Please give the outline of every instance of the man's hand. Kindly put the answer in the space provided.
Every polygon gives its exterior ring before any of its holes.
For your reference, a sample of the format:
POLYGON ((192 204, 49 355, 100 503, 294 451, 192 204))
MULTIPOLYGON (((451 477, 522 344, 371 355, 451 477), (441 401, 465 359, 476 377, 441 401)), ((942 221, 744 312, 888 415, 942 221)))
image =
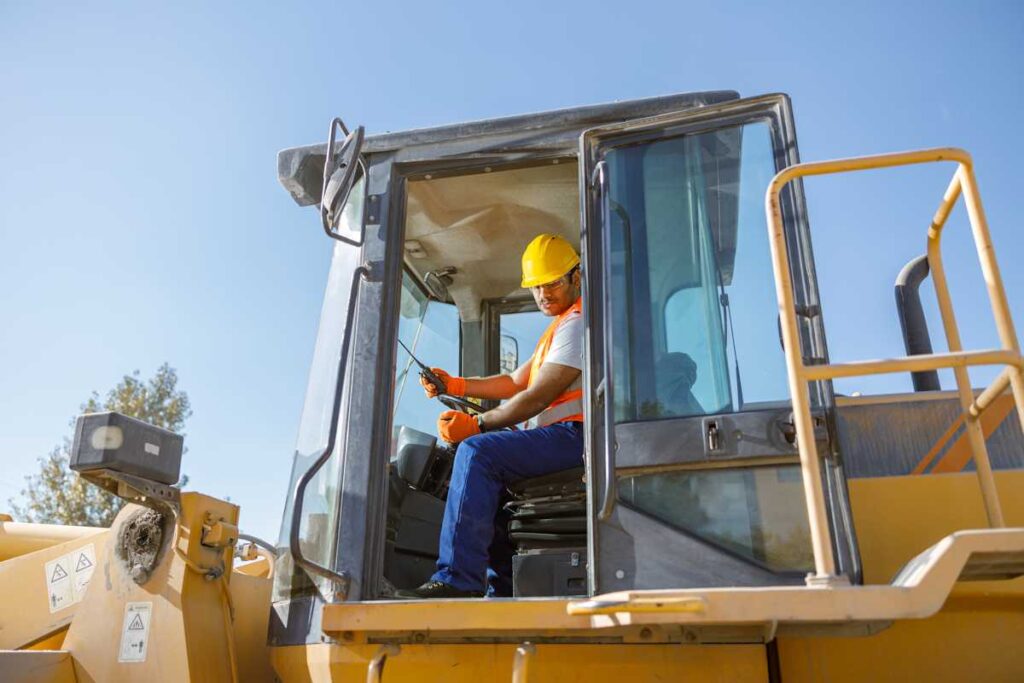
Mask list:
MULTIPOLYGON (((441 368, 431 368, 431 370, 445 385, 445 393, 454 396, 465 396, 466 382, 465 378, 452 376, 441 368)), ((435 398, 440 392, 440 388, 430 381, 422 374, 420 376, 420 382, 423 387, 428 398, 435 398)))
POLYGON ((479 427, 475 417, 459 411, 449 410, 440 414, 437 425, 438 433, 443 440, 452 444, 456 444, 470 437, 480 433, 479 427))

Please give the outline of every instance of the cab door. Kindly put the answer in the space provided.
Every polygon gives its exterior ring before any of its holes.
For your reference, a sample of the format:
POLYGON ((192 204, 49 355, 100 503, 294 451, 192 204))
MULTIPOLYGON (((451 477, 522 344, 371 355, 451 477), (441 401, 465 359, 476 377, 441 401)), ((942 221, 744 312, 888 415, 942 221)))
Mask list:
MULTIPOLYGON (((789 98, 771 95, 591 129, 581 136, 582 255, 585 266, 585 306, 588 329, 586 387, 590 532, 589 585, 594 594, 629 589, 800 584, 814 565, 791 415, 764 209, 764 193, 775 172, 799 161, 789 98)), ((842 466, 832 426, 834 405, 830 382, 810 386, 838 572, 857 582, 859 569, 842 466)), ((784 213, 805 352, 816 362, 828 362, 803 197, 798 184, 784 198, 784 213)))

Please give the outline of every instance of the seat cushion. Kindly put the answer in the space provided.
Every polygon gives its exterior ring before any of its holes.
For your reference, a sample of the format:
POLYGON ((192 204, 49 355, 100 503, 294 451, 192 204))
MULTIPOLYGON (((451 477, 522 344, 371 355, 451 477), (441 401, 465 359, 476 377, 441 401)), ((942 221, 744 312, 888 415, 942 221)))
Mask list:
POLYGON ((529 498, 562 494, 584 489, 584 467, 579 467, 519 481, 509 486, 509 491, 516 497, 529 498))

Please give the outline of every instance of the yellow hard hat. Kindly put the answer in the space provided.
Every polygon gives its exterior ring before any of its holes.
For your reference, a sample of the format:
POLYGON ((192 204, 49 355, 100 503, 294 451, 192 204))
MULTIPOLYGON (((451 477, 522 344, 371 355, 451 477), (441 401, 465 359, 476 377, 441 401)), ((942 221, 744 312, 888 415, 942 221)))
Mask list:
POLYGON ((531 241, 524 251, 522 258, 522 287, 527 288, 534 287, 552 282, 564 276, 579 264, 580 260, 574 248, 562 237, 551 234, 540 234, 531 241))

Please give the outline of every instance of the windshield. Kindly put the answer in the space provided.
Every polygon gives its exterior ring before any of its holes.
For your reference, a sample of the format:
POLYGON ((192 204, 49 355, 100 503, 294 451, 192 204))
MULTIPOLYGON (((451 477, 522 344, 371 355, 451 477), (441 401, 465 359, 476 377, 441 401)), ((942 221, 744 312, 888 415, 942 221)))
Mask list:
MULTIPOLYGON (((460 372, 459 356, 460 328, 457 309, 454 305, 428 300, 426 294, 407 274, 403 274, 399 324, 399 338, 418 359, 429 367, 440 367, 453 376, 460 372)), ((430 434, 435 434, 438 414, 445 409, 437 400, 427 398, 419 383, 419 369, 408 352, 399 344, 396 359, 395 375, 394 434, 402 425, 430 434)))

